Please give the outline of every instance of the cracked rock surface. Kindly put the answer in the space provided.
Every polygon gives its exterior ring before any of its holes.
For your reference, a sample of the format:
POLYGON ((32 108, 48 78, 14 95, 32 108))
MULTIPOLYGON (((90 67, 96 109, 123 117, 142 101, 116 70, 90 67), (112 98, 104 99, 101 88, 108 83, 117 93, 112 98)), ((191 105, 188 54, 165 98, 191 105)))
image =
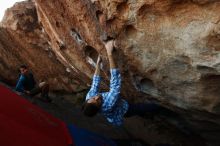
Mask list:
MULTIPOLYGON (((5 81, 13 84, 17 77, 16 66, 22 63, 28 64, 32 69, 38 80, 47 80, 52 86, 52 90, 60 90, 68 92, 78 92, 89 88, 90 86, 95 64, 98 54, 101 54, 103 61, 102 76, 103 78, 102 89, 107 91, 109 82, 109 68, 106 53, 102 41, 110 37, 116 39, 118 48, 117 46, 115 53, 119 68, 122 74, 122 88, 121 93, 124 98, 131 102, 142 102, 151 99, 172 110, 181 115, 186 122, 187 127, 193 131, 199 137, 205 140, 204 145, 220 145, 219 135, 220 133, 220 14, 220 0, 141 0, 139 1, 129 0, 36 0, 19 3, 7 11, 4 18, 1 23, 0 34, 0 78, 5 81)), ((141 132, 139 134, 135 133, 140 139, 145 139, 141 132)), ((130 130, 136 131, 129 122, 127 124, 130 130)), ((178 122, 173 121, 168 119, 172 123, 178 127, 178 122)), ((135 119, 133 123, 138 123, 135 119)), ((174 118, 175 121, 179 120, 174 118)))

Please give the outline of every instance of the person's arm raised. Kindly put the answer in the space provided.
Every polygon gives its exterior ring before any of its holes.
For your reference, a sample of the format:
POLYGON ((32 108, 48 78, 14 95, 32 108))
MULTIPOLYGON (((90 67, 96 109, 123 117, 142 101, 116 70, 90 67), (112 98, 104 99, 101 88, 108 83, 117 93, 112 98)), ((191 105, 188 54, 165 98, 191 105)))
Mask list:
POLYGON ((93 81, 89 92, 87 93, 86 100, 87 100, 94 96, 98 94, 99 90, 100 82, 101 82, 100 71, 101 58, 99 55, 97 61, 96 65, 96 69, 93 77, 93 81))
POLYGON ((114 69, 117 68, 117 67, 114 60, 113 55, 114 44, 114 40, 110 40, 112 41, 107 41, 109 42, 105 43, 105 47, 107 52, 108 57, 110 66, 110 69, 114 69))
POLYGON ((109 61, 110 67, 111 78, 110 81, 110 91, 108 92, 108 96, 106 97, 108 101, 108 109, 111 110, 113 106, 114 106, 117 101, 119 97, 121 85, 121 76, 119 71, 117 67, 115 61, 114 63, 113 53, 114 41, 112 40, 105 43, 105 45, 109 61))
POLYGON ((96 69, 94 75, 99 76, 100 76, 100 68, 101 60, 101 56, 99 54, 96 65, 96 69))

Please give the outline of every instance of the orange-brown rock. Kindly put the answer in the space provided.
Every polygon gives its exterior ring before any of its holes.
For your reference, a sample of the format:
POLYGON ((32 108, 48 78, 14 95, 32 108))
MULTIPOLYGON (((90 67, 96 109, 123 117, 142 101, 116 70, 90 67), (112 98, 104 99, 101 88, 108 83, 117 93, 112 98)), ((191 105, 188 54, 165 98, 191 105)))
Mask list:
POLYGON ((28 65, 38 81, 44 80, 49 82, 52 90, 65 90, 71 92, 84 89, 86 88, 85 84, 78 78, 77 73, 70 68, 66 67, 59 61, 54 53, 51 48, 50 41, 48 37, 43 28, 39 22, 35 6, 33 2, 24 2, 20 3, 17 3, 11 8, 7 10, 3 19, 1 23, 0 34, 0 72, 1 70, 0 76, 2 80, 14 85, 18 77, 18 69, 21 64, 25 64, 28 65))
MULTIPOLYGON (((220 22, 220 4, 218 0, 209 1, 183 0, 145 0, 141 1, 125 0, 86 0, 82 1, 74 0, 70 1, 66 0, 59 1, 49 0, 35 0, 38 15, 40 20, 51 40, 52 48, 59 57, 68 60, 65 65, 70 65, 77 69, 82 73, 91 78, 94 70, 93 66, 98 54, 102 55, 104 59, 103 76, 105 80, 103 88, 107 88, 109 78, 108 76, 108 63, 104 47, 101 41, 109 37, 115 38, 119 46, 116 51, 118 64, 122 74, 123 80, 122 94, 125 98, 133 101, 142 100, 149 97, 192 112, 194 108, 202 112, 203 110, 218 114, 220 113, 220 78, 219 74, 220 70, 219 66, 220 62, 219 52, 220 46, 219 40, 220 22)), ((217 135, 213 130, 218 127, 219 120, 214 120, 209 117, 202 118, 203 112, 197 120, 206 121, 207 125, 194 126, 199 123, 188 117, 188 120, 197 131, 208 129, 213 132, 203 134, 206 139, 205 135, 217 135), (217 125, 212 128, 209 129, 212 124, 217 125)), ((215 136, 211 137, 216 140, 215 136)))
POLYGON ((108 80, 107 73, 108 73, 107 60, 103 46, 102 40, 109 36, 117 40, 119 47, 117 50, 117 59, 123 78, 123 88, 122 92, 125 98, 130 99, 134 99, 138 96, 145 96, 149 95, 161 101, 164 101, 185 109, 193 108, 210 111, 218 112, 220 99, 219 89, 220 85, 219 66, 220 61, 219 54, 219 41, 220 17, 218 14, 220 11, 220 5, 218 1, 194 1, 186 0, 182 1, 170 0, 147 0, 136 2, 129 0, 116 0, 112 1, 106 0, 86 1, 69 1, 35 0, 39 18, 46 31, 50 37, 53 51, 64 60, 67 60, 66 64, 75 68, 80 72, 91 78, 94 70, 93 65, 99 52, 104 57, 104 78, 108 80))
MULTIPOLYGON (((10 10, 8 10, 2 23, 1 34, 1 58, 0 67, 1 71, 0 76, 9 80, 14 80, 15 67, 20 63, 25 62, 32 68, 38 79, 45 78, 51 81, 55 88, 70 90, 76 90, 75 85, 81 85, 84 87, 77 87, 83 89, 91 83, 95 64, 98 54, 102 54, 103 62, 102 77, 105 79, 101 87, 106 90, 109 82, 109 70, 107 56, 102 41, 110 37, 116 39, 118 47, 115 52, 118 65, 122 74, 122 96, 131 101, 143 101, 150 98, 162 103, 174 110, 180 112, 194 132, 206 139, 213 145, 220 143, 218 139, 220 124, 220 52, 220 4, 219 0, 143 0, 139 1, 129 0, 47 0, 35 0, 36 12, 33 3, 29 2, 25 2, 21 5, 17 4, 10 10)), ((135 127, 131 128, 135 131, 135 127)))

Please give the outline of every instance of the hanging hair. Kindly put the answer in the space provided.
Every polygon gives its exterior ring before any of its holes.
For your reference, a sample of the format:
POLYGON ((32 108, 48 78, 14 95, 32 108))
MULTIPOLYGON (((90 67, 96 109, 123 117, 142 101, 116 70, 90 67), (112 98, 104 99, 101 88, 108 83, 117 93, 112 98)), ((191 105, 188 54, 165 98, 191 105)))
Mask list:
POLYGON ((94 116, 99 112, 100 108, 96 105, 92 103, 89 103, 85 102, 82 107, 82 110, 85 116, 92 117, 94 116))

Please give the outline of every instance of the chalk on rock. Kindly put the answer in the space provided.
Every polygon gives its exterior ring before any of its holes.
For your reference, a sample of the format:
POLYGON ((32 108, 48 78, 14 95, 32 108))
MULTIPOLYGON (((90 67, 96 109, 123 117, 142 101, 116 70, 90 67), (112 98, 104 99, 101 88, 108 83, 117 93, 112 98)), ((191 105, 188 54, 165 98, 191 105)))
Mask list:
POLYGON ((74 39, 76 42, 80 44, 83 43, 82 37, 81 37, 79 33, 77 33, 75 29, 71 29, 70 34, 74 39))

